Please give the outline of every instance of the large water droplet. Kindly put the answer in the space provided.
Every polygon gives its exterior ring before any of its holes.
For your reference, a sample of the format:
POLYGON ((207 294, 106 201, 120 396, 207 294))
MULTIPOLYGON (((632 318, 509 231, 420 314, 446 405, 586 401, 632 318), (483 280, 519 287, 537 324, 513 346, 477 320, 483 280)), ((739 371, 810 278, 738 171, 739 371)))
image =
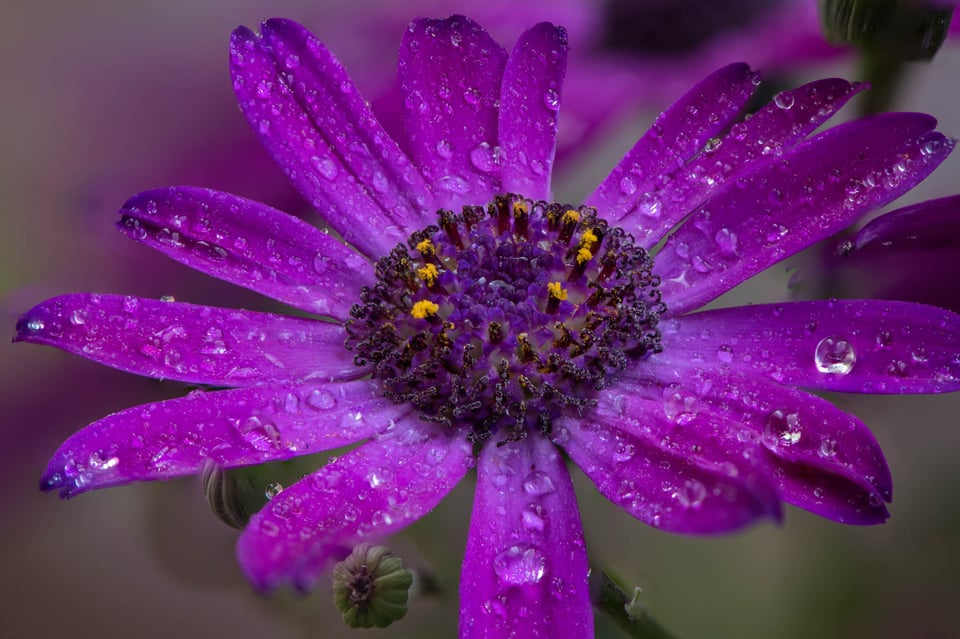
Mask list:
POLYGON ((305 402, 312 408, 319 410, 324 410, 329 409, 336 405, 336 400, 331 393, 321 389, 313 389, 308 395, 305 402))
POLYGON ((268 500, 272 499, 278 495, 283 491, 283 486, 278 482, 270 482, 265 488, 264 492, 265 496, 268 500))
POLYGON ((275 424, 268 420, 262 419, 257 416, 251 416, 240 422, 238 429, 242 437, 256 449, 262 451, 267 451, 279 449, 282 443, 280 434, 275 424))
POLYGON ((542 551, 538 548, 530 544, 515 544, 497 554, 494 560, 494 570, 499 579, 504 583, 511 585, 532 585, 540 582, 545 575, 546 559, 542 551))
POLYGON ((543 496, 554 492, 556 488, 552 479, 545 473, 541 471, 532 471, 525 479, 523 483, 524 490, 531 496, 543 496))
POLYGON ((790 109, 795 103, 795 97, 792 93, 786 92, 779 92, 774 98, 774 104, 779 108, 786 110, 790 109))
POLYGON ((814 358, 817 369, 823 373, 845 375, 851 373, 856 361, 856 354, 852 345, 844 338, 837 336, 830 336, 820 340, 815 349, 814 358))
POLYGON ((767 418, 764 428, 764 440, 770 446, 790 446, 799 442, 802 436, 799 417, 798 413, 786 413, 782 410, 778 409, 771 412, 767 418))
POLYGON ((329 158, 321 158, 317 156, 313 156, 309 159, 311 164, 325 179, 332 181, 337 177, 339 171, 335 163, 329 158))

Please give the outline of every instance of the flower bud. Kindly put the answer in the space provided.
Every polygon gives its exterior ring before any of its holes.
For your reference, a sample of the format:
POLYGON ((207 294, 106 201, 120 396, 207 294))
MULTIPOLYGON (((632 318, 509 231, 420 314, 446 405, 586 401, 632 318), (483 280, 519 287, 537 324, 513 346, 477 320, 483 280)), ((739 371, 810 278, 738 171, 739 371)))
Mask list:
POLYGON ((409 589, 413 582, 413 574, 404 565, 402 560, 385 547, 362 543, 355 547, 350 555, 333 568, 333 582, 334 602, 342 614, 344 622, 352 628, 386 627, 406 614, 409 589))

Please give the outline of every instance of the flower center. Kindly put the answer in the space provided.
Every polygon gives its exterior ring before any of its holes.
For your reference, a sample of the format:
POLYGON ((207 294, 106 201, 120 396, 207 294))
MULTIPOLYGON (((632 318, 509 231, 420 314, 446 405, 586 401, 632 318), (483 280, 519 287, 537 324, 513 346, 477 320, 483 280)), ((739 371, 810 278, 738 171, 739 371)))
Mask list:
POLYGON ((364 288, 347 324, 347 347, 355 351, 358 366, 372 365, 389 399, 414 404, 423 419, 451 426, 469 425, 471 441, 482 441, 499 432, 498 444, 522 440, 532 428, 548 434, 552 420, 567 411, 581 412, 616 371, 661 350, 661 336, 656 324, 665 310, 650 256, 621 228, 609 226, 593 209, 529 200, 516 195, 502 195, 486 206, 465 206, 460 214, 441 209, 438 225, 420 230, 376 263, 376 286, 364 288))

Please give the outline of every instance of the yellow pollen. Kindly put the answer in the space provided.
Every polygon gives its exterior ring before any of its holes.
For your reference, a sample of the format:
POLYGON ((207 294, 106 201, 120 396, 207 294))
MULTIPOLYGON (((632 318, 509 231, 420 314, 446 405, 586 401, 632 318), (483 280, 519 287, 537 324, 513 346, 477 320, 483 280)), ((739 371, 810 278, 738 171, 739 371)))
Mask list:
POLYGON ((418 277, 422 280, 424 280, 428 286, 433 286, 439 276, 439 272, 437 268, 434 264, 426 264, 425 266, 417 270, 418 277))
POLYGON ((517 201, 513 203, 513 211, 515 216, 525 216, 529 213, 529 209, 526 203, 522 201, 517 201))
POLYGON ((415 303, 412 308, 411 314, 414 318, 421 319, 425 319, 429 317, 435 316, 439 309, 439 305, 428 300, 422 300, 415 303))
POLYGON ((582 247, 589 248, 598 241, 599 238, 597 236, 591 229, 587 229, 583 232, 580 244, 582 247))
POLYGON ((561 222, 565 224, 576 223, 580 221, 580 216, 579 212, 572 209, 569 209, 563 214, 561 222))
POLYGON ((564 290, 559 280, 554 282, 549 282, 547 285, 549 296, 563 302, 568 298, 568 292, 564 290))
POLYGON ((431 255, 435 254, 435 247, 430 239, 422 239, 416 246, 416 250, 424 256, 431 255))
POLYGON ((586 247, 580 247, 577 253, 576 260, 578 264, 582 264, 588 262, 593 256, 592 252, 586 247))

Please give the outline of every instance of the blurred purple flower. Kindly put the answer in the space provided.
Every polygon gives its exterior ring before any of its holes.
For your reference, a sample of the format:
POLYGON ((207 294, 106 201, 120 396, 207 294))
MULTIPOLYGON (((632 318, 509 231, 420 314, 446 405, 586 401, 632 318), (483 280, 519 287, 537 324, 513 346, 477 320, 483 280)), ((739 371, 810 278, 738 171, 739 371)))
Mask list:
POLYGON ((838 293, 874 298, 904 300, 939 306, 960 312, 960 293, 943 275, 956 272, 960 264, 960 196, 950 196, 905 207, 879 217, 868 223, 852 237, 845 237, 834 243, 823 267, 822 278, 838 293))
POLYGON ((889 113, 811 134, 861 88, 840 79, 820 80, 781 94, 746 121, 739 117, 760 80, 746 65, 733 64, 711 74, 666 111, 580 207, 548 202, 567 50, 566 31, 543 22, 524 33, 510 55, 469 18, 414 21, 402 40, 398 70, 410 159, 382 128, 342 67, 319 41, 294 22, 270 19, 259 36, 243 27, 233 33, 230 65, 240 106, 261 141, 304 197, 346 243, 274 208, 225 193, 183 186, 141 193, 123 205, 121 230, 187 265, 320 317, 293 317, 112 295, 78 294, 51 299, 28 311, 19 321, 17 340, 49 344, 116 368, 147 376, 225 388, 127 409, 84 428, 57 450, 40 484, 67 497, 97 488, 197 473, 208 463, 233 468, 366 442, 279 493, 252 520, 240 539, 237 556, 254 585, 265 590, 287 583, 309 589, 332 557, 354 543, 399 531, 429 511, 477 464, 478 483, 461 582, 461 636, 589 636, 592 626, 581 525, 564 452, 612 502, 652 526, 679 533, 710 534, 733 530, 765 517, 780 519, 783 501, 843 523, 870 524, 885 520, 892 482, 879 445, 860 420, 799 389, 893 393, 945 392, 960 389, 960 316, 939 309, 899 302, 816 301, 694 311, 763 269, 826 237, 911 189, 953 150, 927 114, 889 113))

